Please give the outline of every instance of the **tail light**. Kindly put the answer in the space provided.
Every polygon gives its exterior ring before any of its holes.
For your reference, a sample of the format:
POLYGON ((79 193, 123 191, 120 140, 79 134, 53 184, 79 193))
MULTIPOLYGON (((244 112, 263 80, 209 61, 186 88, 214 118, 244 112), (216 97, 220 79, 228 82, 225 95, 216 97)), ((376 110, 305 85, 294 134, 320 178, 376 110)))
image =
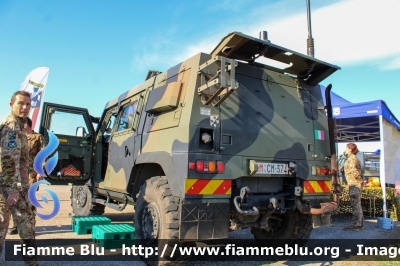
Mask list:
POLYGON ((311 175, 316 176, 324 175, 328 175, 331 174, 331 170, 329 168, 325 167, 316 166, 312 166, 311 169, 311 175))
POLYGON ((209 172, 212 173, 216 172, 216 163, 214 161, 210 161, 212 162, 209 162, 209 166, 208 169, 209 167, 209 172))
POLYGON ((328 175, 329 174, 329 170, 326 166, 324 169, 323 167, 323 173, 324 175, 328 175))
POLYGON ((322 168, 318 166, 317 169, 317 175, 321 175, 322 173, 322 168))
POLYGON ((217 169, 218 173, 224 173, 225 168, 224 163, 223 161, 218 161, 217 164, 217 169))
POLYGON ((199 173, 224 173, 225 167, 225 166, 223 161, 208 161, 198 160, 195 162, 189 162, 189 170, 194 170, 199 173))
POLYGON ((204 165, 203 161, 197 161, 196 164, 196 171, 199 172, 203 172, 204 170, 204 165))
POLYGON ((311 174, 314 176, 318 175, 317 174, 317 167, 316 166, 312 166, 311 170, 311 174))

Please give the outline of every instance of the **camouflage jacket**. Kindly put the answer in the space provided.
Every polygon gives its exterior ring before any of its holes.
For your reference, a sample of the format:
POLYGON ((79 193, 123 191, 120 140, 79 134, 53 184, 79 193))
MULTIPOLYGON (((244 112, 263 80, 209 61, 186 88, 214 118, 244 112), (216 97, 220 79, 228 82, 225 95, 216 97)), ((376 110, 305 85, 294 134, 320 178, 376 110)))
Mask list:
POLYGON ((353 154, 351 154, 346 161, 344 167, 345 175, 347 180, 350 185, 353 184, 361 184, 363 180, 363 176, 362 171, 361 164, 358 158, 353 154))
POLYGON ((29 151, 29 176, 34 177, 36 177, 37 173, 34 170, 33 166, 34 160, 36 156, 39 152, 41 150, 45 147, 44 139, 42 135, 33 131, 32 132, 32 133, 27 136, 29 151))
POLYGON ((5 186, 8 194, 14 193, 23 190, 23 187, 29 186, 28 177, 28 163, 29 159, 27 138, 23 130, 23 119, 16 117, 11 113, 0 123, 0 135, 1 139, 0 150, 0 186, 5 186))

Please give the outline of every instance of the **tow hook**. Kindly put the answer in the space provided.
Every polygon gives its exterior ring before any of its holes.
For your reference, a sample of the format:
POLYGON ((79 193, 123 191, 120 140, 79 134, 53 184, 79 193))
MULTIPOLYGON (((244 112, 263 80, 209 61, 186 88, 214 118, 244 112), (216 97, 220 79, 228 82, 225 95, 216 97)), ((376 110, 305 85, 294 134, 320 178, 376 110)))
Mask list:
POLYGON ((238 211, 238 213, 245 215, 254 216, 259 214, 259 211, 254 205, 253 210, 249 210, 245 211, 240 208, 240 204, 243 203, 244 203, 246 196, 246 195, 250 193, 250 189, 246 186, 247 187, 242 187, 240 191, 240 196, 236 196, 233 201, 237 211, 238 211), (240 203, 238 201, 240 198, 240 203))
POLYGON ((267 205, 268 210, 275 212, 277 208, 277 202, 276 198, 271 198, 269 201, 268 207, 267 205))

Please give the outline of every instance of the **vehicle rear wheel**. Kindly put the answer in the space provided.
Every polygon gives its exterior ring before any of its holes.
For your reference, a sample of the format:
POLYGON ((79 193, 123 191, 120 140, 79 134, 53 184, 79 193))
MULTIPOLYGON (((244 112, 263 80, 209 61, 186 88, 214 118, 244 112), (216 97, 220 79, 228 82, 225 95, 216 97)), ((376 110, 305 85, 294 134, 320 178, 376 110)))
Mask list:
POLYGON ((71 191, 71 204, 73 211, 76 216, 102 215, 103 214, 105 210, 105 206, 97 203, 92 203, 93 194, 92 190, 86 185, 82 186, 72 186, 71 191))
POLYGON ((268 246, 271 244, 271 240, 289 240, 290 243, 294 243, 303 244, 308 240, 311 234, 312 228, 312 216, 309 214, 302 214, 297 210, 289 210, 289 211, 277 218, 283 218, 271 220, 271 225, 270 223, 271 230, 267 232, 268 231, 258 228, 252 228, 251 231, 255 238, 258 243, 264 246, 268 246))
MULTIPOLYGON (((178 238, 179 226, 178 210, 179 204, 179 198, 172 196, 172 195, 166 176, 157 176, 149 179, 142 185, 137 197, 134 218, 135 233, 138 242, 145 246, 158 246, 158 250, 163 250, 167 242, 162 240, 168 240, 169 246, 172 242, 177 243, 178 238)), ((168 258, 172 249, 168 248, 164 254, 164 258, 168 258)), ((158 258, 154 256, 148 259, 155 261, 158 258)))

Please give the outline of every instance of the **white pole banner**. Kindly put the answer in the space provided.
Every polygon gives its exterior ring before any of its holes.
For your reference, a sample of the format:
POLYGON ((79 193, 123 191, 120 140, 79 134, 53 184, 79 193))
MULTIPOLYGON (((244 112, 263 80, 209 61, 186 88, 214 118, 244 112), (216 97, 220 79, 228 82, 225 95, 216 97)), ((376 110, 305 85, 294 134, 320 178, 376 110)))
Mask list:
POLYGON ((33 70, 27 75, 20 88, 21 91, 26 91, 31 93, 31 110, 29 116, 32 121, 32 128, 38 133, 40 121, 39 121, 42 109, 46 83, 48 78, 49 71, 49 67, 40 67, 33 70))

